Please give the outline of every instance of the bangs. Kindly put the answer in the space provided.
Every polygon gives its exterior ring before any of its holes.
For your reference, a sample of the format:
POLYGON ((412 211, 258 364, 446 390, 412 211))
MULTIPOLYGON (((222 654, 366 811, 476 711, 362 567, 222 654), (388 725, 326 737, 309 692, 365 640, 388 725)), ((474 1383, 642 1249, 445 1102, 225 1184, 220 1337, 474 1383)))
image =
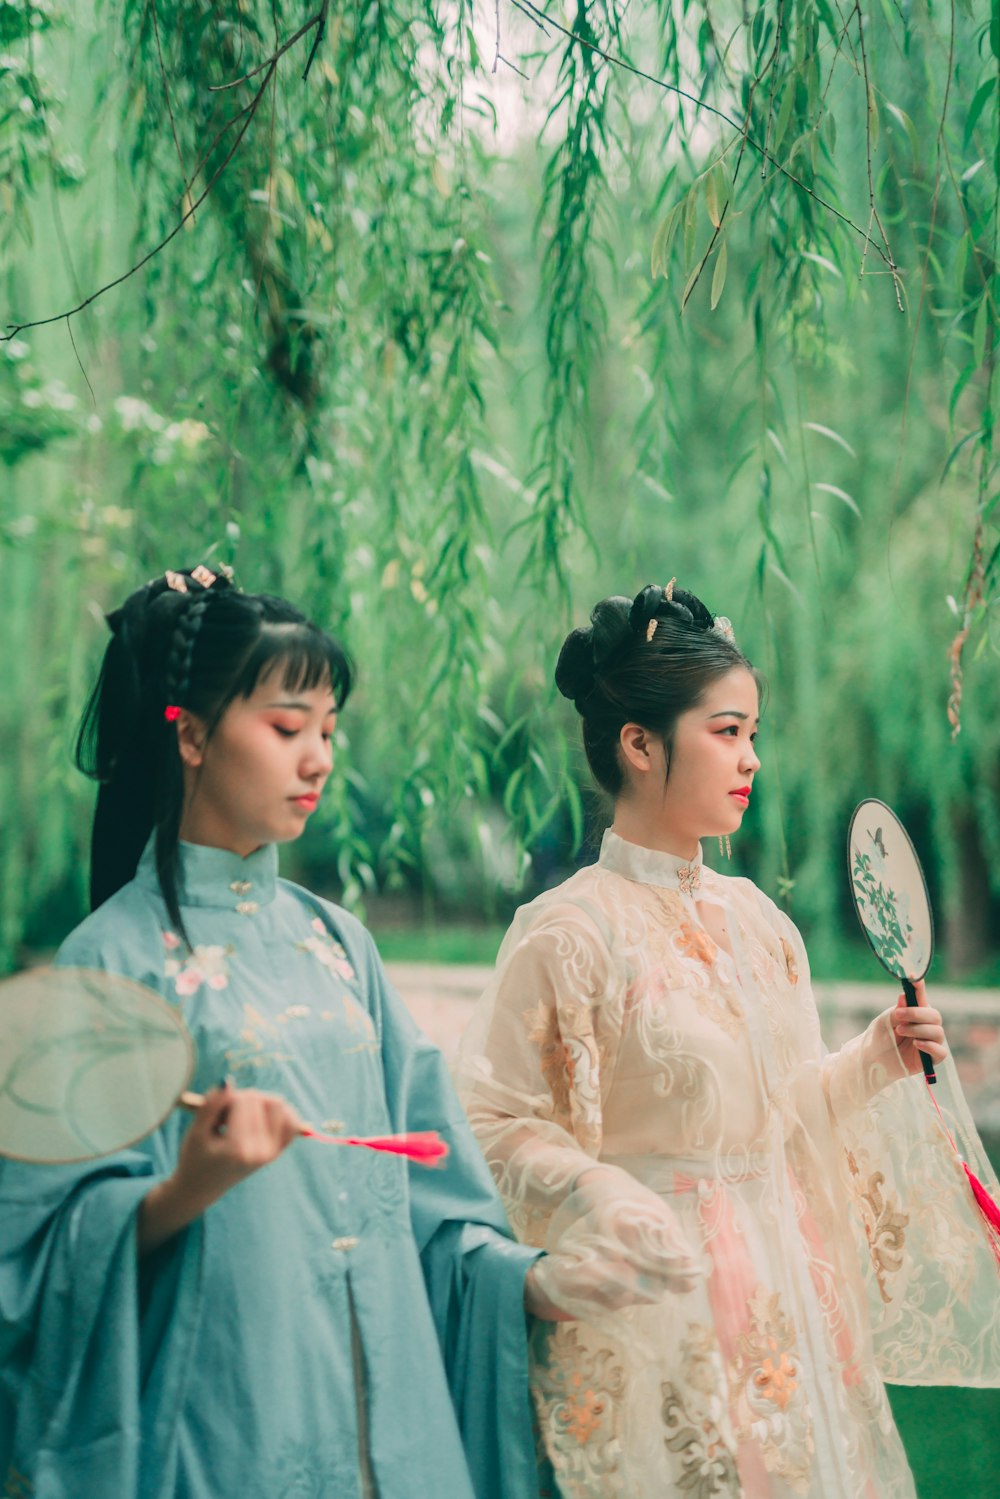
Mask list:
POLYGON ((306 691, 329 684, 338 713, 343 707, 352 687, 353 670, 348 656, 333 638, 309 623, 268 623, 264 624, 238 676, 232 696, 251 697, 260 679, 273 673, 280 678, 282 687, 290 692, 306 691))

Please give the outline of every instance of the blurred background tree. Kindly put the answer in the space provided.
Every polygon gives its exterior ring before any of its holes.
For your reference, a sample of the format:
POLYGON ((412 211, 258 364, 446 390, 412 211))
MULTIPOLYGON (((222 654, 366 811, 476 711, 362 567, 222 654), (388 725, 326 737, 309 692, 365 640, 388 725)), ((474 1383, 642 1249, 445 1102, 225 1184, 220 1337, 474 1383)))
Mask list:
POLYGON ((861 795, 883 795, 910 824, 931 878, 947 970, 995 979, 1000 888, 1000 705, 996 674, 998 210, 1000 17, 982 0, 900 6, 893 0, 768 0, 763 6, 598 0, 471 7, 458 0, 295 10, 284 0, 98 0, 0 0, 0 568, 6 686, 0 705, 0 964, 57 940, 84 910, 89 790, 69 768, 73 725, 105 639, 101 612, 149 575, 202 559, 234 563, 245 586, 286 592, 340 632, 361 666, 361 688, 340 728, 340 774, 322 817, 291 855, 316 883, 354 903, 394 889, 423 914, 504 913, 517 894, 561 875, 598 823, 571 710, 550 687, 558 642, 600 596, 674 575, 735 621, 738 637, 772 684, 761 744, 766 768, 733 861, 793 909, 821 972, 849 971, 857 940, 841 861, 848 815, 861 795))

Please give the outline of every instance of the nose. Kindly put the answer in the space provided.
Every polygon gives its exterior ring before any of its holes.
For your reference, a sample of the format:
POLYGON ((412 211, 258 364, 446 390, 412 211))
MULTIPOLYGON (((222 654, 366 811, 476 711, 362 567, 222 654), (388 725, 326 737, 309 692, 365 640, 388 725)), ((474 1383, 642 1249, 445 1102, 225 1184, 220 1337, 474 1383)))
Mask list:
POLYGON ((760 762, 752 742, 748 742, 746 749, 741 759, 740 766, 743 771, 753 774, 760 768, 760 762))
POLYGON ((318 734, 310 737, 303 745, 303 757, 300 769, 303 777, 313 778, 319 776, 327 777, 333 764, 332 741, 328 738, 318 734))

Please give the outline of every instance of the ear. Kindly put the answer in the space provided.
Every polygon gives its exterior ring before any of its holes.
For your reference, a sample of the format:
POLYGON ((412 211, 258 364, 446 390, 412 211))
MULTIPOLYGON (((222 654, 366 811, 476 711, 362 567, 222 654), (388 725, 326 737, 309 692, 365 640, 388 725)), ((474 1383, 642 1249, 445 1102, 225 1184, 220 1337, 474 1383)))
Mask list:
POLYGON ((183 764, 193 769, 199 768, 203 762, 205 745, 207 740, 206 725, 202 719, 188 710, 181 709, 176 721, 178 751, 183 764))
POLYGON ((646 774, 653 770, 656 756, 660 746, 660 740, 639 724, 629 722, 622 726, 619 737, 621 749, 626 765, 641 774, 646 774))

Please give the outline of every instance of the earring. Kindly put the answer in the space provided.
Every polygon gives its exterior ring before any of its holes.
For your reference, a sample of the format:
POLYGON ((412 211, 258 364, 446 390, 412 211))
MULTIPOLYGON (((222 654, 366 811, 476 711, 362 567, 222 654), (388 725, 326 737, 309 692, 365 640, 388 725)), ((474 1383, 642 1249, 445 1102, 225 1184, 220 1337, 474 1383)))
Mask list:
POLYGON ((731 844, 729 835, 719 835, 718 840, 720 856, 724 855, 727 859, 731 859, 731 844))

